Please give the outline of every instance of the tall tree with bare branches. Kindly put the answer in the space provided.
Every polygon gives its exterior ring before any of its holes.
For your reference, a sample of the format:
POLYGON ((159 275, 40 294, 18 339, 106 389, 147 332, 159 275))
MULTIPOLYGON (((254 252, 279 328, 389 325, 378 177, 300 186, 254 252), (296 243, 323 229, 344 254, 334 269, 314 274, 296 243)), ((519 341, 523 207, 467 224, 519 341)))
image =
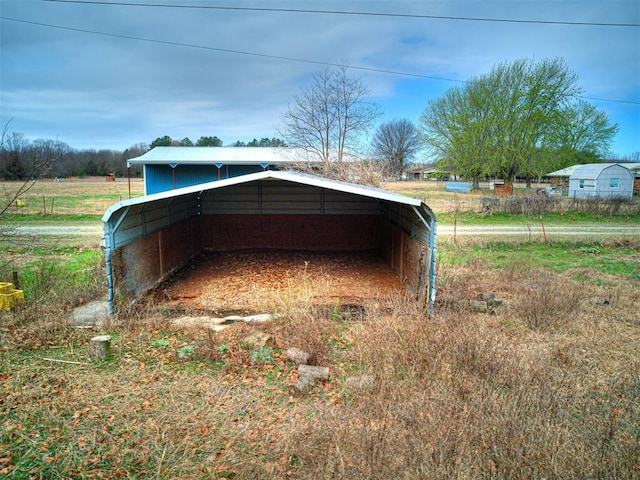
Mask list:
POLYGON ((293 97, 293 101, 283 115, 279 132, 289 146, 301 148, 325 162, 332 160, 340 162, 344 159, 346 154, 354 150, 360 135, 366 132, 380 114, 379 108, 368 99, 370 92, 361 79, 348 76, 346 65, 336 69, 327 68, 312 75, 311 84, 293 97))
POLYGON ((397 118, 380 125, 376 131, 372 143, 374 154, 382 160, 386 162, 390 174, 396 176, 402 174, 407 162, 413 158, 416 153, 421 149, 421 143, 419 133, 417 128, 409 119, 397 119, 397 118))

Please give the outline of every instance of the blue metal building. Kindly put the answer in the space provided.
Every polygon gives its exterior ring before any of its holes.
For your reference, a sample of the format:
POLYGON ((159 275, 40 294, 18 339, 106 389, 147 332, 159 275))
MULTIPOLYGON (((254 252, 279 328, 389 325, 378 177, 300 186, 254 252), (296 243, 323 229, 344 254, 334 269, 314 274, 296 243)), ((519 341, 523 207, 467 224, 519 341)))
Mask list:
POLYGON ((174 147, 156 147, 141 156, 128 160, 127 167, 138 165, 143 167, 144 188, 147 195, 190 186, 268 170, 278 170, 282 167, 303 164, 307 165, 316 161, 305 150, 284 147, 174 147))

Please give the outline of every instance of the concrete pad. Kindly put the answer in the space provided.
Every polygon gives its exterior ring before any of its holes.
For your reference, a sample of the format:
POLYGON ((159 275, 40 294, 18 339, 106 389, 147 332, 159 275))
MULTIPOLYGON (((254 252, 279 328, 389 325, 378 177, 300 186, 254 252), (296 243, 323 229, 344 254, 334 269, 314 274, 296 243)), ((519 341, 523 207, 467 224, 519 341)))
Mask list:
POLYGON ((76 307, 71 314, 70 321, 73 325, 80 327, 85 326, 94 326, 109 317, 109 313, 107 303, 107 301, 100 300, 98 301, 93 301, 76 307))
POLYGON ((271 314, 256 314, 258 315, 244 316, 246 317, 235 315, 222 318, 217 318, 206 316, 200 316, 196 317, 186 316, 180 317, 172 320, 172 326, 179 328, 208 328, 215 332, 220 331, 232 324, 236 322, 256 322, 260 323, 275 319, 278 316, 271 314))

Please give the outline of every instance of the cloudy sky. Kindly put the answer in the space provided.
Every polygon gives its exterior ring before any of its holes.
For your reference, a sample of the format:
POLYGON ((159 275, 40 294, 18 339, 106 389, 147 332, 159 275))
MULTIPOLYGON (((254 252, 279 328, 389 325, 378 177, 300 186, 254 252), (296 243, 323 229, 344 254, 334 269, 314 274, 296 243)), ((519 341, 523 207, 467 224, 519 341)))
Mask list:
POLYGON ((177 139, 216 135, 228 145, 238 140, 276 136, 281 116, 296 93, 324 66, 346 62, 353 67, 350 75, 360 77, 384 112, 381 121, 406 117, 415 123, 428 101, 473 76, 488 72, 495 64, 525 57, 537 59, 560 57, 578 74, 584 97, 605 111, 620 128, 611 152, 624 157, 640 150, 640 2, 636 0, 436 0, 371 0, 353 1, 311 0, 182 0, 76 1, 0 0, 0 122, 30 139, 59 139, 74 148, 106 148, 119 150, 166 135, 177 139), (295 10, 330 10, 334 13, 303 12, 295 10))

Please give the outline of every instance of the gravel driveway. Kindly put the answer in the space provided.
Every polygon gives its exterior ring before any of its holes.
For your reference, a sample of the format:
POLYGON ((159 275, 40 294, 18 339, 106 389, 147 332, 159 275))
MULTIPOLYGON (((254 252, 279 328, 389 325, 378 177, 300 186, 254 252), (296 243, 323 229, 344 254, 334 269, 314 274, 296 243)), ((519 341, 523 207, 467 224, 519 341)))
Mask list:
MULTIPOLYGON (((640 226, 636 225, 577 224, 579 225, 545 225, 547 238, 574 237, 606 239, 640 239, 640 226)), ((541 224, 533 224, 529 227, 525 225, 456 225, 447 225, 438 225, 438 237, 466 236, 524 236, 539 237, 543 235, 541 224)), ((27 225, 14 227, 14 233, 24 235, 71 235, 94 236, 98 242, 103 233, 102 225, 66 225, 27 225)))

